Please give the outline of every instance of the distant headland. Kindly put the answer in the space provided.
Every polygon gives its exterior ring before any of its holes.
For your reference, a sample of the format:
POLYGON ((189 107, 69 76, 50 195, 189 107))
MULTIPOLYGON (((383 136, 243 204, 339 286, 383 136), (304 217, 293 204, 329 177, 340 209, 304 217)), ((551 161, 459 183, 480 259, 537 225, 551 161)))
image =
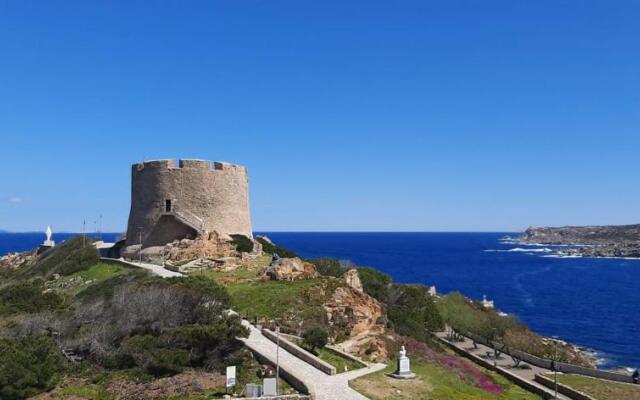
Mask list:
POLYGON ((559 245, 572 247, 561 252, 565 255, 570 256, 595 257, 640 258, 640 224, 631 225, 582 226, 546 227, 529 227, 518 240, 521 244, 528 244, 559 245))

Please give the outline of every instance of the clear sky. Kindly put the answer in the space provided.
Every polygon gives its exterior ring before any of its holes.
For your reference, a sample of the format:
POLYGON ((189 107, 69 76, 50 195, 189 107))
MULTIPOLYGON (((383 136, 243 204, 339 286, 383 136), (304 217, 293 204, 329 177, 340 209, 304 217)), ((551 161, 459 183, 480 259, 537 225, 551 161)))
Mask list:
POLYGON ((147 158, 200 158, 231 161, 249 166, 252 215, 255 230, 513 231, 536 225, 640 223, 640 2, 634 1, 287 1, 6 1, 0 1, 0 230, 42 230, 49 223, 55 230, 79 231, 85 218, 89 228, 102 213, 105 231, 124 231, 129 208, 130 164, 147 158))

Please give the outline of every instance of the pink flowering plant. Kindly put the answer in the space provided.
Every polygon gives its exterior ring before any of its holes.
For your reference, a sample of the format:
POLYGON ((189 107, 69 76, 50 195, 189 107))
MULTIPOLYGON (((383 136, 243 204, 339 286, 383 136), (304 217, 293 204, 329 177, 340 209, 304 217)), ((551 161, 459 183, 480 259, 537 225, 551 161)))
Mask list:
POLYGON ((405 346, 409 354, 413 354, 426 360, 437 364, 454 373, 463 381, 468 384, 493 393, 503 393, 503 388, 499 385, 489 376, 485 374, 475 366, 460 357, 456 357, 445 353, 439 353, 428 347, 426 344, 411 338, 404 338, 406 342, 405 346))

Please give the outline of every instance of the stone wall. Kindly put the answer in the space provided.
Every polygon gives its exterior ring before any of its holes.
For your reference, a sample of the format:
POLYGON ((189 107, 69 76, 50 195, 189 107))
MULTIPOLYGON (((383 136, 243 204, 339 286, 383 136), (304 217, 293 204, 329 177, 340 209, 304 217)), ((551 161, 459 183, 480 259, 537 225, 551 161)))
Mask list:
MULTIPOLYGON (((586 394, 564 385, 558 382, 557 385, 558 392, 568 397, 573 400, 596 400, 596 399, 586 394)), ((535 381, 553 390, 555 389, 555 384, 554 380, 543 376, 539 374, 535 374, 535 381)))
POLYGON ((279 342, 280 347, 323 372, 329 375, 336 375, 336 368, 330 364, 308 352, 294 343, 281 336, 278 341, 276 333, 266 329, 262 329, 262 334, 268 339, 274 342, 279 342))
POLYGON ((164 232, 153 231, 162 216, 175 218, 177 224, 187 225, 197 230, 216 231, 223 235, 240 234, 252 238, 252 230, 249 211, 248 186, 248 176, 246 167, 226 163, 201 160, 155 160, 132 165, 131 192, 131 205, 127 233, 127 245, 139 244, 139 233, 142 232, 143 243, 146 247, 146 238, 167 240, 178 238, 164 232), (171 211, 166 210, 167 201, 170 201, 171 211))

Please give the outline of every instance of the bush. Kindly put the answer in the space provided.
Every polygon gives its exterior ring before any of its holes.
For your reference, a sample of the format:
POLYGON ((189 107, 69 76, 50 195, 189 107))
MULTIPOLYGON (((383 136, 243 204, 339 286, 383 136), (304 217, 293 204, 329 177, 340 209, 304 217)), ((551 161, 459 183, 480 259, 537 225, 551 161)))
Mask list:
POLYGON ((402 335, 409 336, 421 341, 428 340, 427 331, 440 331, 444 326, 442 319, 436 305, 428 292, 428 288, 422 285, 393 285, 389 292, 388 317, 396 332, 402 335))
POLYGON ((317 327, 308 329, 304 332, 302 336, 303 340, 303 344, 307 347, 313 352, 317 349, 321 349, 325 347, 328 342, 328 334, 326 330, 317 327))
POLYGON ((254 246, 253 241, 244 235, 237 234, 235 235, 230 235, 232 239, 232 244, 235 245, 237 251, 243 253, 249 253, 253 251, 254 246))
POLYGON ((285 248, 281 246, 270 243, 263 237, 257 237, 256 240, 263 245, 263 252, 273 255, 277 254, 279 257, 286 258, 294 258, 299 256, 296 253, 285 248))
POLYGON ((457 291, 444 297, 438 304, 439 309, 444 321, 456 332, 460 334, 471 333, 492 341, 499 340, 504 337, 505 333, 510 330, 524 330, 526 327, 513 316, 501 316, 494 310, 486 310, 477 306, 457 291))
POLYGON ((174 374, 180 372, 185 367, 189 365, 189 352, 185 350, 172 348, 164 341, 157 337, 150 335, 137 335, 123 339, 121 346, 121 350, 123 354, 130 357, 138 367, 155 376, 161 376, 174 374))
POLYGON ((388 275, 375 269, 366 267, 359 267, 358 272, 363 288, 366 293, 380 301, 387 303, 389 301, 388 296, 392 281, 392 278, 388 275))
POLYGON ((66 366, 65 361, 54 341, 50 337, 41 336, 37 337, 28 337, 18 340, 0 338, 0 395, 0 399, 6 400, 21 399, 27 398, 48 390, 55 386, 66 366))
POLYGON ((55 292, 49 292, 43 293, 44 287, 44 283, 40 278, 35 280, 23 282, 5 287, 0 290, 0 315, 24 312, 29 313, 34 313, 46 310, 53 310, 59 307, 63 304, 64 300, 60 295, 55 292))
POLYGON ((316 268, 316 269, 321 275, 326 276, 341 277, 348 269, 343 266, 338 260, 328 257, 324 257, 322 258, 309 260, 316 268))

